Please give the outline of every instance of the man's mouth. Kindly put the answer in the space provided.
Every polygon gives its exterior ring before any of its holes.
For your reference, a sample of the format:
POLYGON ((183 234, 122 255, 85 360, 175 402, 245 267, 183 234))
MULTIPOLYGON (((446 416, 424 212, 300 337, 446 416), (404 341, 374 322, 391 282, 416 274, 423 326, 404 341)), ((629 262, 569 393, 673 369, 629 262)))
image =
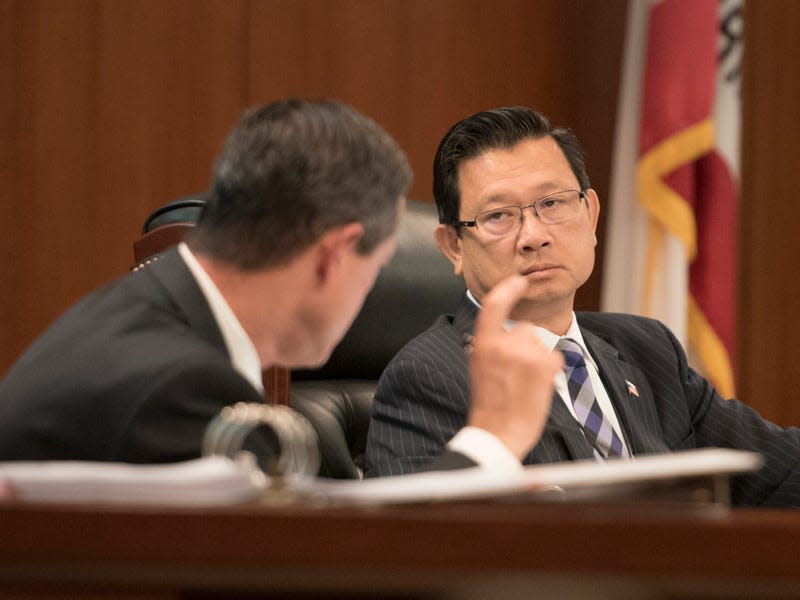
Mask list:
POLYGON ((521 272, 522 275, 527 277, 532 276, 545 276, 551 273, 560 268, 560 266, 555 264, 542 264, 529 267, 521 272))

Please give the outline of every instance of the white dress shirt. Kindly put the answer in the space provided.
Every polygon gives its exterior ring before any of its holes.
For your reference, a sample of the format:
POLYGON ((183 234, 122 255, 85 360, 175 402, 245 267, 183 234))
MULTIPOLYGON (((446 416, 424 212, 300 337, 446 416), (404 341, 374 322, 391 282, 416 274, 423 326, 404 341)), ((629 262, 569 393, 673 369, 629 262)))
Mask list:
POLYGON ((233 367, 238 372, 263 395, 264 391, 262 379, 260 360, 254 345, 236 316, 211 278, 205 271, 185 243, 179 243, 178 251, 197 283, 208 303, 214 318, 221 332, 233 367))
MULTIPOLYGON (((502 470, 511 471, 521 469, 521 463, 496 436, 476 427, 464 427, 446 444, 449 449, 465 455, 481 467, 497 471, 502 470)), ((581 347, 595 396, 605 416, 624 443, 619 422, 608 394, 600 378, 597 365, 587 348, 573 311, 570 327, 564 336, 559 336, 542 327, 535 326, 535 332, 545 345, 552 351, 561 337, 567 337, 578 343, 581 347)), ((573 416, 577 419, 569 394, 565 372, 562 370, 556 375, 554 383, 555 389, 573 416)), ((466 295, 480 309, 480 304, 468 290, 466 295)), ((515 322, 509 321, 506 326, 511 328, 515 322)))

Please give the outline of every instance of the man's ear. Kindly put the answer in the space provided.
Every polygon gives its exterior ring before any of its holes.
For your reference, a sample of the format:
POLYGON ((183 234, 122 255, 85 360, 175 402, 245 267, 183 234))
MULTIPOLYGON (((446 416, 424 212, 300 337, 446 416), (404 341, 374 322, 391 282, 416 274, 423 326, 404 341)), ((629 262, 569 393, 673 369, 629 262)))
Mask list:
POLYGON ((586 192, 586 200, 594 233, 595 233, 595 245, 597 245, 596 231, 599 218, 600 206, 599 199, 594 189, 590 188, 586 192))
POLYGON ((348 253, 355 252, 357 245, 364 234, 364 229, 361 223, 354 222, 330 230, 324 233, 317 242, 315 267, 317 282, 321 284, 326 282, 348 253))
POLYGON ((462 256, 461 241, 454 227, 449 225, 439 224, 434 231, 434 237, 439 250, 450 260, 453 265, 455 275, 461 276, 463 272, 462 263, 462 256))

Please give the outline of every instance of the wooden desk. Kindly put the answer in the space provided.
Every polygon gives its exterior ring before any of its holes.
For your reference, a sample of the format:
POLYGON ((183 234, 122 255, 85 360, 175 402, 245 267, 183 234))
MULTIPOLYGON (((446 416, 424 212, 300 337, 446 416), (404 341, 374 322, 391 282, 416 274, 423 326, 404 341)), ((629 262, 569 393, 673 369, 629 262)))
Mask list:
POLYGON ((575 504, 452 504, 369 509, 339 509, 243 507, 210 510, 111 508, 40 507, 0 503, 0 598, 196 598, 541 598, 800 598, 800 512, 790 511, 575 504))

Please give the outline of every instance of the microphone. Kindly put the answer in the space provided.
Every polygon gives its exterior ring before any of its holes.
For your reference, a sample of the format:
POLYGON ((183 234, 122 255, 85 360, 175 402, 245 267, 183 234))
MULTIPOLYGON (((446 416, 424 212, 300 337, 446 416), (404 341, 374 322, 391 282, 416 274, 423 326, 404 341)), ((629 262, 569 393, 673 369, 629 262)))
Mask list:
POLYGON ((302 415, 287 406, 240 402, 234 405, 225 407, 210 422, 205 431, 202 446, 203 456, 222 455, 238 461, 244 457, 249 461, 254 460, 261 470, 269 476, 278 477, 291 473, 313 476, 317 475, 321 461, 318 435, 309 421, 302 415))

